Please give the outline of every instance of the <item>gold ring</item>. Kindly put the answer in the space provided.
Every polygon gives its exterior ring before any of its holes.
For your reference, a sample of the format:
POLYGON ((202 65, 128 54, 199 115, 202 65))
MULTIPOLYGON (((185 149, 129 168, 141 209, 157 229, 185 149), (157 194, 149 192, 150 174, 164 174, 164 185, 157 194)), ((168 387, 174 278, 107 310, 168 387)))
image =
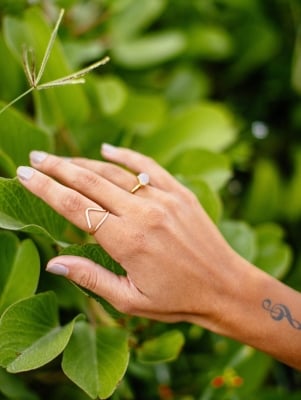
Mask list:
POLYGON ((138 184, 132 188, 131 193, 135 193, 140 187, 143 187, 150 183, 148 182, 150 181, 149 176, 147 173, 141 173, 137 176, 138 184))
POLYGON ((85 215, 90 234, 95 234, 97 230, 98 230, 108 217, 109 215, 109 211, 105 210, 106 209, 89 207, 85 210, 85 215), (100 221, 93 227, 93 225, 90 217, 91 213, 95 213, 96 212, 104 214, 100 221))

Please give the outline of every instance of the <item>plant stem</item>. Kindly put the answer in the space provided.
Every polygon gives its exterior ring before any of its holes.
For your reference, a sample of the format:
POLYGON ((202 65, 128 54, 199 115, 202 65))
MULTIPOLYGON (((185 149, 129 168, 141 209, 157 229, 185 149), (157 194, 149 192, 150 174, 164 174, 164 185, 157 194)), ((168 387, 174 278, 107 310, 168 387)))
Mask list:
POLYGON ((35 89, 34 87, 30 87, 27 91, 24 92, 16 98, 9 103, 5 105, 1 110, 0 108, 0 114, 1 114, 7 109, 22 98, 24 97, 35 89))

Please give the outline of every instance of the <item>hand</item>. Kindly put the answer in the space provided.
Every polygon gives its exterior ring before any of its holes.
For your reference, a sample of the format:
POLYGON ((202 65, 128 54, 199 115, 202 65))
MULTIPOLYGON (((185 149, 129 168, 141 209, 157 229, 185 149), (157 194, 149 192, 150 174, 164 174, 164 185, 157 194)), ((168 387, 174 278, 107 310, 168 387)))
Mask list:
MULTIPOLYGON (((73 256, 59 256, 49 261, 47 268, 49 272, 63 275, 107 300, 120 311, 165 321, 196 321, 206 327, 213 328, 222 317, 226 305, 231 303, 236 296, 238 279, 241 275, 240 258, 227 244, 203 209, 194 195, 151 159, 131 150, 103 144, 101 155, 110 162, 104 162, 79 158, 68 160, 41 152, 32 152, 30 157, 32 167, 19 167, 17 172, 21 183, 30 191, 41 198, 62 215, 80 228, 88 232, 89 228, 85 213, 88 208, 102 208, 109 211, 108 217, 94 234, 96 241, 126 270, 127 276, 118 276, 87 259, 73 256), (150 175, 150 184, 139 189, 133 194, 130 190, 137 185, 136 173, 145 172, 150 175)), ((90 212, 91 223, 94 227, 105 214, 90 212)))

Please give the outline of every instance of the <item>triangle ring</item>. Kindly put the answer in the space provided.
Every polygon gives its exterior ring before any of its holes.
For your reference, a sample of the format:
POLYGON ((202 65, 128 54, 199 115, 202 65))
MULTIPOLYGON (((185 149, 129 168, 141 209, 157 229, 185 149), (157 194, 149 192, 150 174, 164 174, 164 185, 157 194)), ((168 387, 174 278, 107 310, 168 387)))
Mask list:
POLYGON ((85 215, 87 223, 89 229, 89 233, 93 236, 96 232, 102 225, 106 220, 108 217, 110 213, 106 210, 101 208, 88 207, 85 211, 85 215), (98 212, 103 214, 103 215, 99 222, 98 222, 94 228, 90 217, 91 212, 98 212))

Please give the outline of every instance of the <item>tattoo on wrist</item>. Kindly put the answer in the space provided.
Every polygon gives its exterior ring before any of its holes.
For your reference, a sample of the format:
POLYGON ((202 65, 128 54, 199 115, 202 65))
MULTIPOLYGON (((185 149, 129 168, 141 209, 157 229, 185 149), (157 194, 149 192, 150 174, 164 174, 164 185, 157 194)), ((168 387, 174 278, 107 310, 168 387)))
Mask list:
POLYGON ((294 329, 301 330, 301 322, 293 318, 293 317, 288 307, 283 304, 272 304, 272 302, 270 299, 266 299, 262 301, 262 306, 265 310, 269 311, 271 318, 275 320, 276 321, 280 321, 286 318, 289 323, 294 329))

